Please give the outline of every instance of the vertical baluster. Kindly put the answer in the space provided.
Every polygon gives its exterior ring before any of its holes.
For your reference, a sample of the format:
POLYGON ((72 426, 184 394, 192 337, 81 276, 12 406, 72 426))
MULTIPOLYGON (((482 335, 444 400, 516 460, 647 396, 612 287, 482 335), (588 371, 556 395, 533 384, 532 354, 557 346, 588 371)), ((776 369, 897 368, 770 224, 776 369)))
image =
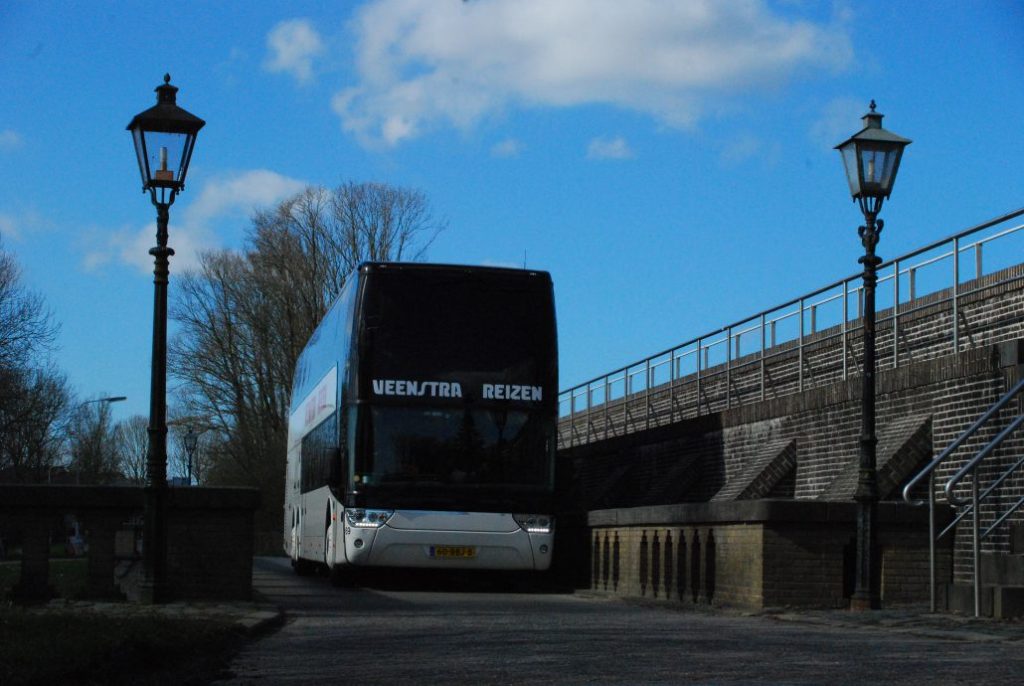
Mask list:
POLYGON ((760 346, 761 350, 760 361, 760 398, 763 402, 765 398, 765 340, 766 333, 765 328, 765 315, 763 312, 760 317, 760 346))
POLYGON ((842 333, 842 378, 846 381, 848 374, 848 337, 849 285, 849 281, 844 281, 843 286, 843 310, 842 333))
POLYGON ((893 317, 893 368, 898 368, 899 329, 898 327, 899 317, 899 310, 900 294, 899 283, 900 279, 899 260, 894 261, 894 294, 893 317))
POLYGON ((651 367, 650 358, 645 361, 645 391, 644 395, 645 403, 645 428, 650 429, 650 416, 651 412, 650 393, 652 369, 651 367))
POLYGON ((669 408, 668 423, 672 423, 674 419, 675 393, 675 380, 676 364, 675 349, 669 352, 669 358, 668 362, 669 368, 669 408))
POLYGON ((608 377, 604 377, 604 437, 608 438, 608 423, 611 421, 608 415, 608 405, 611 400, 611 382, 608 377))
POLYGON ((959 237, 953 238, 953 285, 952 289, 953 295, 952 323, 953 331, 953 341, 954 353, 959 353, 959 345, 958 295, 959 287, 959 237))
POLYGON ((731 393, 732 395, 731 378, 732 346, 732 327, 729 327, 726 332, 727 337, 725 341, 727 350, 726 379, 726 406, 727 408, 731 407, 731 393))
POLYGON ((799 300, 799 325, 798 348, 798 389, 801 393, 804 389, 803 378, 803 355, 804 351, 803 347, 804 341, 804 297, 799 300))
POLYGON ((702 339, 698 338, 697 342, 696 355, 697 368, 696 373, 696 405, 697 411, 696 416, 700 416, 701 410, 701 363, 702 343, 702 339))
POLYGON ((591 441, 591 433, 592 421, 591 417, 592 401, 592 391, 589 381, 586 387, 587 406, 586 409, 586 422, 587 426, 586 437, 586 442, 588 445, 591 441))
POLYGON ((574 443, 575 429, 575 394, 574 390, 570 390, 569 396, 570 410, 570 414, 569 416, 570 420, 569 424, 570 430, 570 435, 569 448, 573 447, 574 443))

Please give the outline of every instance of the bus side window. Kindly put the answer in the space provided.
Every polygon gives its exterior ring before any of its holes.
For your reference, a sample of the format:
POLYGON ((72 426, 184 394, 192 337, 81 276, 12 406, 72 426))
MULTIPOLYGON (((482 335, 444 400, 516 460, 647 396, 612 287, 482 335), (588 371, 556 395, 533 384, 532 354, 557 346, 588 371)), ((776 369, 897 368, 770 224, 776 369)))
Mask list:
POLYGON ((329 467, 328 484, 334 488, 341 488, 343 484, 345 472, 346 472, 341 448, 335 447, 329 451, 329 467))

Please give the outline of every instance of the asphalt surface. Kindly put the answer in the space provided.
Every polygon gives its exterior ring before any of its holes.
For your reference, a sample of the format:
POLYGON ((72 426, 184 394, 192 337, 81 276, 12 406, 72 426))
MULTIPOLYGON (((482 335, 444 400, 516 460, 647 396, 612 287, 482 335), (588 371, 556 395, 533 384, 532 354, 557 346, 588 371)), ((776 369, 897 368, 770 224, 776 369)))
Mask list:
POLYGON ((850 613, 759 613, 699 612, 665 603, 634 603, 587 593, 571 594, 515 590, 500 577, 474 577, 446 580, 400 577, 365 579, 356 588, 336 588, 323 576, 297 577, 286 559, 264 558, 256 560, 255 586, 265 599, 283 609, 285 620, 278 630, 247 645, 231 664, 233 677, 218 684, 348 683, 353 684, 715 684, 734 683, 811 684, 923 683, 934 684, 1021 684, 1024 680, 1024 625, 892 611, 854 615, 850 613))

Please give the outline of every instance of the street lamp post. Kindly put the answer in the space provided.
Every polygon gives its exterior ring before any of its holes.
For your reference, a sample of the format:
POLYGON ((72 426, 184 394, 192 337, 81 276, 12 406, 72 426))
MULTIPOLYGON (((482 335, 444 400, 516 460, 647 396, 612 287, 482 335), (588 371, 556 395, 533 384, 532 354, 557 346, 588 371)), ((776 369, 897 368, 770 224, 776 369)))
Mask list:
POLYGON ((855 589, 851 602, 851 610, 860 611, 880 608, 880 595, 874 577, 875 513, 878 496, 876 465, 875 399, 875 288, 877 281, 877 268, 881 261, 875 251, 884 223, 878 216, 884 199, 889 197, 897 174, 903 150, 911 141, 881 128, 882 114, 876 112, 876 104, 872 99, 869 112, 863 116, 864 129, 836 147, 841 154, 853 199, 859 203, 866 223, 858 229, 865 254, 858 261, 864 265, 863 283, 864 293, 863 328, 862 418, 860 442, 858 482, 854 497, 857 504, 856 573, 855 589))
POLYGON ((190 487, 192 484, 193 458, 198 446, 199 433, 194 432, 193 427, 189 426, 188 430, 183 439, 184 445, 187 455, 188 460, 187 469, 187 482, 190 487))
POLYGON ((163 602, 166 594, 166 525, 164 509, 167 486, 166 407, 167 288, 169 272, 169 258, 175 252, 167 246, 169 208, 173 203, 178 192, 182 192, 196 137, 205 122, 176 105, 177 88, 170 84, 170 75, 165 75, 163 84, 156 88, 157 104, 135 116, 126 128, 132 133, 144 191, 149 191, 151 201, 157 210, 157 245, 148 252, 154 256, 154 301, 149 438, 144 505, 144 566, 145 578, 142 588, 143 599, 149 602, 163 602))

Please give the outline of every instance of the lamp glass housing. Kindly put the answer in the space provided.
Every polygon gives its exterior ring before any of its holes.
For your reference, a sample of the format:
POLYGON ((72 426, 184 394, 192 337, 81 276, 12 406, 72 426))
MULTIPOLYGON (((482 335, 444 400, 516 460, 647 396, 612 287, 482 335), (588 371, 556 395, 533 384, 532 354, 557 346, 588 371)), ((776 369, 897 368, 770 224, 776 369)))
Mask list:
POLYGON ((139 128, 132 129, 144 189, 155 188, 170 188, 179 190, 183 188, 190 158, 196 136, 192 134, 150 130, 139 128))
POLYGON ((854 198, 867 197, 880 198, 888 198, 892 191, 904 145, 874 141, 859 141, 852 139, 839 147, 851 193, 854 198))
POLYGON ((880 206, 881 200, 889 197, 893 188, 904 148, 912 142, 881 127, 883 115, 875 111, 875 104, 872 100, 869 112, 863 116, 864 128, 836 147, 840 152, 852 197, 863 202, 873 200, 878 202, 871 204, 880 206))
POLYGON ((157 104, 135 116, 127 127, 132 134, 144 190, 168 192, 172 201, 175 193, 183 190, 186 176, 197 135, 206 122, 176 105, 176 97, 178 88, 170 84, 170 75, 165 75, 163 84, 156 88, 157 104))

